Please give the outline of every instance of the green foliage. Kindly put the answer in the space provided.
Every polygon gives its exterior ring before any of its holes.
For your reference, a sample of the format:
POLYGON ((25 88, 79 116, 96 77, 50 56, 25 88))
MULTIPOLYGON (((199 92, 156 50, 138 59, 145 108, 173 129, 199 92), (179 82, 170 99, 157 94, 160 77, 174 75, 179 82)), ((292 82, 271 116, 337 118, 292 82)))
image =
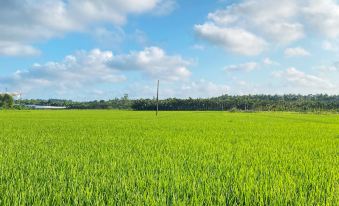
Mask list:
POLYGON ((13 108, 14 104, 14 100, 12 96, 8 94, 1 95, 0 93, 0 108, 7 109, 13 108))
POLYGON ((333 114, 326 115, 283 113, 268 113, 182 112, 163 112, 156 118, 154 112, 112 111, 2 111, 0 117, 0 205, 339 205, 339 137, 339 117, 333 114))
POLYGON ((43 100, 38 99, 24 100, 20 100, 20 104, 25 105, 32 105, 53 106, 57 106, 66 107, 69 109, 117 109, 126 110, 131 109, 131 107, 132 101, 127 98, 129 97, 125 95, 125 96, 120 99, 116 98, 112 100, 105 101, 105 100, 82 102, 78 102, 69 100, 61 100, 57 99, 43 100))
MULTIPOLYGON (((305 96, 301 95, 285 95, 281 96, 277 95, 257 95, 231 96, 225 95, 220 97, 205 99, 194 99, 190 98, 186 99, 182 99, 172 98, 159 101, 159 109, 165 111, 233 111, 286 111, 309 112, 322 112, 324 111, 339 112, 339 96, 319 95, 309 95, 305 96)), ((59 100, 55 99, 45 100, 21 100, 19 104, 26 105, 61 106, 66 107, 69 109, 118 109, 127 110, 131 109, 136 110, 156 110, 156 99, 138 99, 134 100, 128 99, 128 95, 126 94, 121 98, 116 98, 108 101, 102 100, 98 101, 78 102, 67 100, 59 100)))
MULTIPOLYGON (((220 97, 207 99, 191 99, 193 98, 185 99, 167 99, 159 101, 159 110, 171 111, 175 110, 184 111, 231 111, 235 110, 250 111, 290 111, 305 112, 328 111, 335 111, 339 112, 339 96, 317 95, 310 95, 306 96, 300 95, 285 95, 281 96, 277 95, 255 95, 233 96, 224 95, 220 97)), ((132 108, 135 110, 155 110, 156 106, 156 101, 153 99, 141 99, 133 101, 132 108)))

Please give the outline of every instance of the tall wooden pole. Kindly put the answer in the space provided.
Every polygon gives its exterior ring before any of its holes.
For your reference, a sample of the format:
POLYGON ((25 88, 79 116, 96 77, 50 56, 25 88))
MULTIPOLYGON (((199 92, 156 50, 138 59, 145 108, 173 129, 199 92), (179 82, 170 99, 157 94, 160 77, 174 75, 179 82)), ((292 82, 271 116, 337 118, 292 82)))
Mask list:
POLYGON ((158 116, 159 104, 159 81, 158 79, 157 86, 157 97, 156 100, 157 102, 156 105, 157 103, 156 108, 156 116, 158 116))

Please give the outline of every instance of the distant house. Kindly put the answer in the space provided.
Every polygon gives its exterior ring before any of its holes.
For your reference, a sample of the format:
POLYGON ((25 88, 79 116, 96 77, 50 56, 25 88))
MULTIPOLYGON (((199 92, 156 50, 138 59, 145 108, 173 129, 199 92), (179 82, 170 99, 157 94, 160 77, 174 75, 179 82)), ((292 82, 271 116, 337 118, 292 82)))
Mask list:
POLYGON ((49 110, 53 110, 66 109, 67 107, 54 106, 50 106, 36 105, 24 105, 27 107, 34 109, 38 109, 42 110, 44 109, 49 110))

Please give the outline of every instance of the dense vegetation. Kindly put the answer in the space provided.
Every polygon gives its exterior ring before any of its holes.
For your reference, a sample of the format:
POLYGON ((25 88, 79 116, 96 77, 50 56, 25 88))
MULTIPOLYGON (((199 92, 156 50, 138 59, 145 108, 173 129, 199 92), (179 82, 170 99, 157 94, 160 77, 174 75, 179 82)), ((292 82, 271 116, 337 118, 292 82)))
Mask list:
POLYGON ((13 97, 8 94, 0 94, 0 108, 6 109, 10 109, 13 108, 14 104, 14 100, 13 97))
MULTIPOLYGON (((301 95, 285 95, 281 96, 277 95, 256 95, 234 96, 225 95, 220 97, 205 99, 176 99, 176 98, 161 100, 159 102, 159 110, 186 110, 193 111, 216 110, 222 110, 226 111, 235 110, 270 111, 339 111, 339 95, 330 96, 328 95, 309 95, 305 96, 301 95)), ((98 101, 84 102, 77 102, 65 100, 22 100, 22 104, 33 104, 53 106, 65 106, 70 109, 122 109, 145 110, 155 110, 156 106, 156 99, 143 99, 131 100, 126 96, 119 99, 118 98, 107 101, 102 100, 98 101)))
POLYGON ((68 100, 52 99, 47 100, 39 99, 33 99, 17 100, 17 104, 22 106, 27 105, 34 105, 51 106, 55 106, 66 107, 69 109, 119 109, 126 110, 131 109, 131 106, 133 102, 133 100, 129 100, 127 95, 123 96, 125 97, 120 98, 116 98, 112 100, 104 101, 106 100, 100 100, 81 102, 68 100))
POLYGON ((153 112, 113 111, 0 111, 0 205, 229 205, 339 205, 339 122, 338 115, 333 114, 325 115, 286 113, 235 113, 213 112, 162 112, 156 119, 153 112))

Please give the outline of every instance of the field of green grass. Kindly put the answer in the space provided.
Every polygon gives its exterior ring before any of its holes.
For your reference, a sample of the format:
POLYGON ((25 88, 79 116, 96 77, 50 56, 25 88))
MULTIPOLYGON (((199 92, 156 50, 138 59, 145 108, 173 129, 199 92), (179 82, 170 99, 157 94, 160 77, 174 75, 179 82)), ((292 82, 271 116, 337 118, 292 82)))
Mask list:
POLYGON ((0 111, 0 205, 114 205, 280 205, 339 205, 339 115, 333 114, 324 115, 287 113, 238 113, 216 112, 161 112, 157 118, 153 112, 113 111, 0 111))

